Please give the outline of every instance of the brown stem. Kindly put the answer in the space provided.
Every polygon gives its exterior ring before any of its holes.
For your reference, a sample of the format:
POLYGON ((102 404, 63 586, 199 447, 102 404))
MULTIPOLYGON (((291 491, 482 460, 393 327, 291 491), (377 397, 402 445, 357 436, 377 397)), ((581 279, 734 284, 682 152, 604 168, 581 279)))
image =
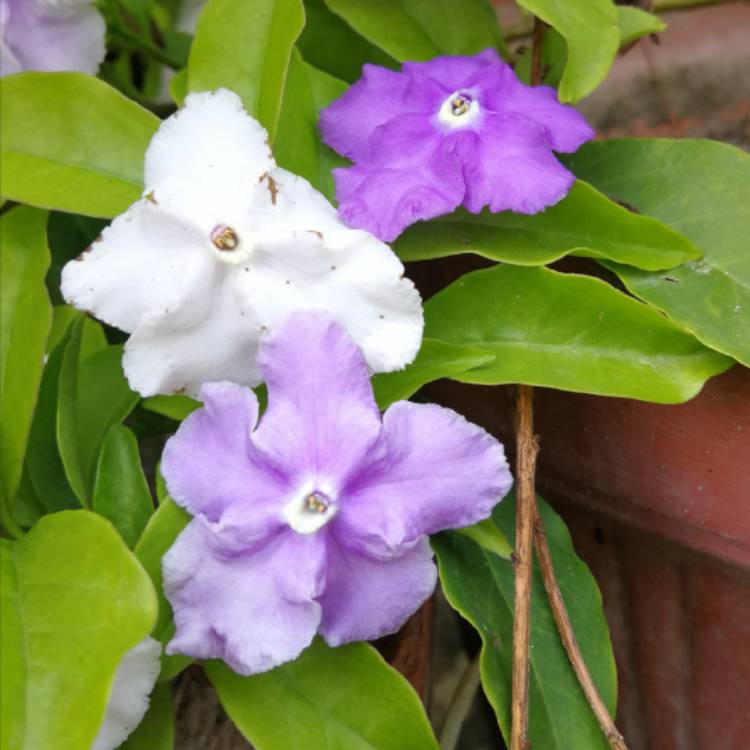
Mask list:
POLYGON ((613 750, 628 750, 625 740, 617 729, 609 712, 599 694, 583 657, 572 627, 562 595, 557 583, 544 525, 542 518, 537 514, 534 524, 534 540, 541 573, 554 619, 563 644, 579 682, 604 734, 613 750))
POLYGON ((513 559, 515 570, 515 592, 513 634, 511 730, 511 750, 527 750, 528 708, 529 654, 534 520, 535 516, 535 469, 538 446, 533 431, 533 387, 521 384, 518 388, 516 423, 517 452, 516 469, 516 535, 513 559))
POLYGON ((543 40, 545 28, 545 23, 535 16, 533 30, 531 60, 530 83, 533 86, 541 85, 543 76, 541 62, 543 47, 543 40))

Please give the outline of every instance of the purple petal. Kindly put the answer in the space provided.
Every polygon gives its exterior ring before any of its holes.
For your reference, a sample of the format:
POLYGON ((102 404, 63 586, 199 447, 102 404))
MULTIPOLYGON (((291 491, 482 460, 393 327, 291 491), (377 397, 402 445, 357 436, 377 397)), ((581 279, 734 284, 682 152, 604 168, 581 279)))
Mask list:
POLYGON ((321 593, 325 576, 325 540, 320 535, 302 535, 287 531, 277 535, 258 551, 246 552, 200 518, 192 521, 165 556, 163 562, 165 592, 174 610, 176 633, 166 650, 168 654, 180 653, 203 659, 222 658, 237 672, 245 675, 265 671, 294 658, 311 642, 320 621, 321 609, 315 598, 321 593))
POLYGON ((487 204, 492 212, 509 210, 519 213, 532 214, 558 202, 567 194, 575 179, 569 171, 559 163, 552 152, 547 130, 521 115, 515 114, 496 115, 484 113, 481 130, 477 133, 475 157, 464 166, 467 188, 464 204, 468 210, 477 213, 487 204))
POLYGON ((318 481, 335 492, 359 465, 378 435, 381 427, 380 415, 374 400, 367 367, 361 352, 344 330, 325 313, 312 311, 292 314, 262 342, 259 360, 264 379, 268 388, 268 408, 254 436, 255 444, 287 471, 291 481, 300 484, 318 481))
MULTIPOLYGON (((16 59, 22 70, 55 71, 78 71, 95 75, 105 55, 105 23, 100 13, 90 4, 77 5, 73 7, 56 7, 52 4, 48 7, 25 0, 10 0, 5 6, 4 14, 7 18, 2 29, 3 43, 16 59)), ((15 71, 3 69, 2 74, 15 71)))
POLYGON ((325 591, 320 599, 324 611, 319 631, 329 645, 335 646, 358 640, 371 640, 397 631, 433 592, 438 577, 428 540, 424 538, 397 557, 386 560, 376 560, 362 556, 331 540, 328 546, 328 571, 325 591))
POLYGON ((444 529, 467 526, 488 517, 494 505, 504 497, 512 482, 502 445, 485 431, 451 410, 436 405, 398 402, 386 410, 380 444, 371 452, 370 463, 347 489, 336 523, 348 545, 368 554, 387 555, 419 538, 444 529))
POLYGON ((441 84, 448 95, 464 87, 467 81, 478 72, 496 64, 503 64, 495 49, 486 49, 478 54, 471 56, 441 56, 425 62, 406 62, 403 66, 403 72, 408 75, 424 75, 441 84))
POLYGON ((177 432, 166 444, 161 466, 170 496, 193 515, 202 514, 212 522, 240 523, 244 529, 245 541, 260 540, 280 526, 279 503, 289 492, 280 475, 253 444, 251 436, 258 414, 257 399, 251 390, 228 382, 205 384, 199 394, 205 405, 185 419, 177 432))
POLYGON ((559 103, 555 89, 547 86, 530 87, 521 82, 509 66, 501 63, 481 71, 472 78, 469 85, 478 88, 482 102, 486 109, 498 114, 517 114, 529 119, 546 129, 553 149, 560 152, 574 152, 584 143, 594 137, 595 133, 583 116, 573 108, 559 103))

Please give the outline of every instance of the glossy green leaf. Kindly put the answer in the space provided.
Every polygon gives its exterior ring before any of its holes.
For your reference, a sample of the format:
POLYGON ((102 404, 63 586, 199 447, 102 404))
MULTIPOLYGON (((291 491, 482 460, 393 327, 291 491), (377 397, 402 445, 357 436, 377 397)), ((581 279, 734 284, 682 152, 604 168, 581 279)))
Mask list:
POLYGON ((613 266, 630 291, 660 309, 710 347, 730 355, 750 366, 750 254, 748 247, 750 228, 750 156, 731 146, 710 141, 690 140, 634 140, 624 139, 589 144, 569 160, 574 171, 606 193, 626 202, 642 213, 655 217, 690 239, 705 254, 701 260, 672 269, 666 274, 643 273, 621 266, 613 266))
POLYGON ((58 343, 50 353, 43 371, 38 400, 31 427, 26 455, 22 485, 27 484, 34 496, 48 512, 80 507, 80 503, 68 481, 58 447, 57 430, 57 417, 60 400, 60 376, 68 346, 79 352, 84 317, 78 313, 58 343))
POLYGON ((465 253, 474 253, 493 260, 520 265, 541 265, 550 263, 568 254, 614 260, 648 270, 670 268, 683 262, 700 257, 700 252, 691 242, 654 219, 636 214, 610 200, 586 183, 578 181, 563 200, 542 212, 531 216, 509 212, 472 214, 462 211, 428 222, 420 222, 412 226, 395 241, 394 248, 403 261, 417 261, 465 253))
POLYGON ((222 662, 206 662, 205 669, 219 695, 222 705, 238 728, 257 750, 288 750, 292 748, 314 748, 318 750, 437 750, 437 745, 422 706, 415 692, 402 676, 386 664, 380 655, 368 644, 358 643, 332 649, 318 639, 297 659, 268 672, 248 677, 239 676, 222 662))
POLYGON ((319 111, 343 93, 347 87, 345 83, 311 66, 302 59, 299 51, 295 49, 292 55, 274 152, 279 165, 307 179, 330 200, 334 199, 335 189, 331 169, 345 165, 349 163, 321 142, 318 130, 319 111))
POLYGON ((79 500, 86 506, 90 506, 92 500, 97 463, 102 445, 111 427, 124 420, 138 401, 138 395, 130 390, 122 370, 122 346, 112 345, 83 358, 69 346, 60 375, 60 394, 57 425, 58 444, 68 478, 79 500))
POLYGON ((484 384, 521 383, 610 396, 621 396, 662 403, 686 401, 698 392, 707 378, 727 369, 733 361, 706 348, 653 309, 625 295, 600 280, 591 277, 557 273, 548 269, 501 265, 467 274, 425 303, 425 335, 451 342, 476 346, 494 352, 497 359, 453 377, 460 381, 484 384))
POLYGON ((407 399, 419 390, 422 386, 439 379, 453 376, 494 360, 494 353, 476 347, 450 343, 424 337, 417 358, 403 370, 375 375, 372 380, 375 397, 380 408, 384 410, 391 404, 402 399, 407 399))
MULTIPOLYGON (((438 559, 441 581, 446 598, 478 631, 482 639, 481 674, 484 691, 493 707, 505 739, 509 740, 510 718, 514 576, 512 563, 489 552, 481 545, 457 532, 447 532, 432 538, 432 544, 438 559)), ((605 750, 609 747, 579 685, 559 638, 540 575, 535 569, 532 596, 529 702, 530 709, 529 738, 531 747, 547 750, 605 750)), ((557 579, 585 660, 604 702, 614 715, 617 685, 615 664, 599 591, 595 580, 585 565, 576 555, 564 523, 540 497, 539 512, 544 520, 557 579)), ((511 495, 496 507, 492 521, 508 539, 515 540, 514 503, 511 495)))
POLYGON ((620 42, 621 46, 628 44, 644 36, 657 33, 666 29, 666 24, 658 17, 639 8, 630 6, 618 5, 617 8, 620 37, 620 42))
POLYGON ((513 546, 497 525, 490 519, 486 519, 471 526, 457 529, 456 533, 467 537, 484 550, 488 551, 504 559, 510 560, 513 550, 513 546))
POLYGON ((191 397, 179 394, 171 395, 159 395, 150 397, 142 401, 143 408, 153 412, 177 421, 181 421, 196 409, 201 406, 202 403, 191 397))
POLYGON ((275 136, 292 48, 304 25, 304 13, 302 0, 209 0, 200 15, 188 63, 188 90, 193 91, 205 91, 225 87, 239 95, 249 113, 257 118, 268 130, 272 141, 275 136))
POLYGON ((173 75, 169 83, 169 93, 173 101, 180 107, 188 93, 188 69, 186 68, 173 75))
POLYGON ((153 500, 141 464, 137 440, 131 431, 122 425, 116 424, 110 430, 103 443, 97 469, 93 498, 93 510, 108 519, 118 531, 130 548, 134 548, 154 510, 153 500))
POLYGON ((306 24, 297 44, 305 60, 317 68, 335 77, 351 83, 360 78, 364 63, 370 63, 393 69, 399 65, 394 59, 359 35, 341 18, 330 11, 323 0, 305 0, 306 24))
POLYGON ((123 744, 119 746, 118 750, 174 750, 174 713, 171 687, 166 684, 157 684, 151 695, 149 708, 141 723, 123 744))
POLYGON ((432 0, 380 0, 376 3, 365 0, 325 0, 327 6, 366 39, 399 61, 428 60, 440 54, 471 55, 492 47, 504 51, 504 44, 493 8, 487 0, 432 0))
MULTIPOLYGON (((157 639, 164 645, 171 639, 174 633, 171 607, 164 594, 161 562, 164 555, 190 520, 190 515, 167 496, 149 520, 134 550, 135 554, 151 578, 158 598, 158 619, 153 631, 153 637, 157 639)), ((170 679, 184 668, 191 660, 187 657, 179 656, 163 656, 160 680, 170 679)))
POLYGON ((1 478, 0 521, 7 529, 16 529, 10 515, 10 504, 19 484, 33 415, 41 380, 46 341, 50 330, 52 315, 50 302, 45 286, 45 277, 50 261, 46 238, 47 213, 27 207, 17 207, 4 214, 0 220, 0 347, 0 472, 1 478))
POLYGON ((3 645, 0 662, 3 689, 1 694, 2 750, 89 750, 102 721, 114 673, 124 653, 150 633, 157 613, 153 584, 107 520, 86 511, 68 511, 44 517, 24 538, 15 542, 2 541, 2 605, 0 612, 3 645))
POLYGON ((561 102, 575 102, 592 92, 607 76, 620 43, 620 35, 617 12, 612 0, 579 0, 563 3, 558 0, 518 0, 518 4, 553 27, 566 39, 568 47, 567 61, 558 92, 561 102))
POLYGON ((29 72, 0 78, 0 94, 3 104, 0 114, 0 156, 3 166, 0 176, 0 193, 7 198, 41 207, 106 218, 119 214, 141 195, 144 151, 159 124, 158 118, 102 81, 79 73, 43 73, 29 72))

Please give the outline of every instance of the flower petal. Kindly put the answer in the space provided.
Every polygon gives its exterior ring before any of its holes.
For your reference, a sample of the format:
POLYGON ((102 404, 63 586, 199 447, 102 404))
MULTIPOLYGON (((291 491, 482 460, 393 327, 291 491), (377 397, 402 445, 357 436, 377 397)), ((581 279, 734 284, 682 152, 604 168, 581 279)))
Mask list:
POLYGON ((478 72, 498 63, 503 64, 495 49, 487 49, 473 56, 440 56, 425 62, 406 62, 403 66, 403 72, 408 75, 418 75, 425 76, 442 85, 448 94, 466 87, 467 82, 478 72))
POLYGON ((121 745, 140 723, 148 708, 151 694, 160 670, 161 644, 149 636, 125 653, 116 671, 103 722, 90 750, 112 750, 121 745))
POLYGON ((437 579, 437 572, 428 540, 422 537, 415 545, 389 560, 376 560, 355 553, 331 540, 328 546, 328 569, 325 591, 319 599, 323 610, 320 632, 328 644, 335 647, 353 641, 375 639, 397 631, 433 592, 437 579))
POLYGON ((242 524, 244 543, 251 544, 279 528, 281 523, 280 507, 289 489, 253 443, 251 436, 258 417, 258 402, 252 390, 229 382, 205 384, 199 393, 204 406, 187 417, 173 437, 168 440, 163 453, 161 468, 170 496, 193 515, 203 514, 209 521, 223 524, 229 534, 236 525, 235 518, 242 524))
POLYGON ((560 152, 574 152, 584 143, 594 137, 595 133, 581 114, 572 107, 559 103, 556 90, 547 86, 528 86, 521 82, 510 67, 502 62, 489 68, 479 71, 471 80, 470 85, 479 89, 483 104, 495 114, 516 114, 528 118, 546 129, 553 149, 560 152))
POLYGON ((224 223, 230 226, 247 212, 254 202, 268 195, 267 187, 261 183, 261 178, 275 167, 265 129, 246 112, 239 97, 225 88, 214 91, 189 94, 180 110, 162 123, 147 150, 145 161, 145 176, 146 194, 151 194, 163 209, 192 220, 206 235, 215 225, 224 223))
POLYGON ((321 607, 315 600, 324 586, 325 542, 320 535, 301 535, 291 531, 281 532, 260 549, 249 553, 228 542, 202 519, 192 520, 163 559, 165 592, 174 610, 176 634, 165 650, 169 654, 182 653, 198 658, 221 658, 238 673, 246 675, 265 671, 294 658, 312 641, 321 617, 321 607))
POLYGON ((294 313, 263 341, 259 357, 263 376, 268 388, 268 407, 253 438, 256 445, 265 453, 273 457, 300 484, 314 479, 335 493, 361 462, 372 444, 376 441, 381 427, 380 415, 374 400, 366 363, 360 351, 343 329, 324 312, 294 313))
MULTIPOLYGON (((29 2, 16 2, 8 5, 9 10, 2 29, 4 42, 18 62, 21 70, 52 71, 77 71, 95 75, 105 55, 105 22, 100 13, 89 3, 77 4, 73 7, 55 7, 52 3, 45 12, 37 4, 29 2)), ((2 69, 4 74, 14 71, 2 69)))
POLYGON ((343 528, 340 537, 349 547, 372 555, 387 556, 422 536, 446 529, 466 526, 488 517, 492 509, 506 494, 512 482, 502 445, 485 431, 451 410, 432 404, 418 404, 402 401, 393 405, 385 412, 379 446, 372 450, 369 463, 345 490, 336 523, 343 528))
POLYGON ((187 222, 166 214, 148 200, 141 200, 132 205, 125 214, 120 215, 79 258, 66 264, 62 273, 61 291, 66 301, 78 308, 90 312, 104 322, 131 333, 147 313, 152 314, 174 312, 189 300, 193 315, 203 305, 210 306, 210 299, 202 289, 210 284, 217 265, 199 237, 187 222))
POLYGON ((464 168, 467 188, 464 204, 469 211, 477 213, 487 204, 492 212, 507 210, 532 215, 557 202, 567 194, 575 179, 573 175, 557 161, 552 151, 548 133, 545 128, 518 114, 497 115, 485 113, 475 143, 476 155, 466 163, 464 168))
POLYGON ((367 233, 346 228, 337 217, 331 217, 330 229, 306 229, 266 239, 257 246, 248 265, 249 273, 237 271, 233 281, 248 317, 271 331, 295 311, 306 310, 325 311, 345 329, 361 349, 370 368, 376 372, 398 370, 413 360, 420 346, 423 326, 421 299, 412 282, 403 277, 404 267, 390 249, 367 233))

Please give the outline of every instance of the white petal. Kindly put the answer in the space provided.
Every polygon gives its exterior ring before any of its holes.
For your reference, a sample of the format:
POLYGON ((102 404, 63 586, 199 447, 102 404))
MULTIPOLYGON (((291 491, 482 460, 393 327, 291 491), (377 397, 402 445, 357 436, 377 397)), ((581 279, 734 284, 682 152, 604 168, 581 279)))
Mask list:
POLYGON ((161 124, 147 151, 145 161, 145 194, 153 193, 161 206, 182 216, 188 217, 206 232, 218 224, 232 225, 249 210, 256 195, 268 193, 260 179, 275 167, 265 129, 245 111, 239 97, 225 88, 211 92, 193 93, 186 98, 183 107, 161 124))
POLYGON ((233 269, 203 292, 213 300, 213 305, 199 317, 188 319, 183 315, 174 314, 146 316, 126 344, 122 365, 130 385, 144 396, 178 392, 195 396, 203 383, 224 380, 229 380, 239 384, 255 386, 261 381, 256 359, 261 325, 252 315, 252 311, 245 311, 235 295, 233 269))
POLYGON ((257 246, 248 263, 249 274, 235 273, 234 277, 251 316, 269 329, 282 321, 295 310, 315 309, 327 311, 344 327, 361 349, 372 371, 382 372, 400 369, 413 360, 420 346, 423 326, 421 299, 412 282, 403 277, 403 266, 389 248, 366 232, 335 227, 324 231, 308 230, 294 231, 289 236, 270 239, 257 246))
POLYGON ((168 214, 148 200, 141 200, 116 219, 78 259, 69 262, 63 269, 61 289, 64 297, 73 306, 91 313, 102 321, 131 333, 145 314, 166 313, 180 308, 189 299, 193 316, 209 306, 212 301, 205 291, 207 279, 212 279, 216 268, 209 237, 200 235, 187 220, 181 220, 168 214))
POLYGON ((91 750, 112 750, 122 744, 140 723, 149 706, 151 692, 158 676, 160 668, 161 645, 151 637, 148 637, 124 654, 116 672, 104 719, 91 750))

